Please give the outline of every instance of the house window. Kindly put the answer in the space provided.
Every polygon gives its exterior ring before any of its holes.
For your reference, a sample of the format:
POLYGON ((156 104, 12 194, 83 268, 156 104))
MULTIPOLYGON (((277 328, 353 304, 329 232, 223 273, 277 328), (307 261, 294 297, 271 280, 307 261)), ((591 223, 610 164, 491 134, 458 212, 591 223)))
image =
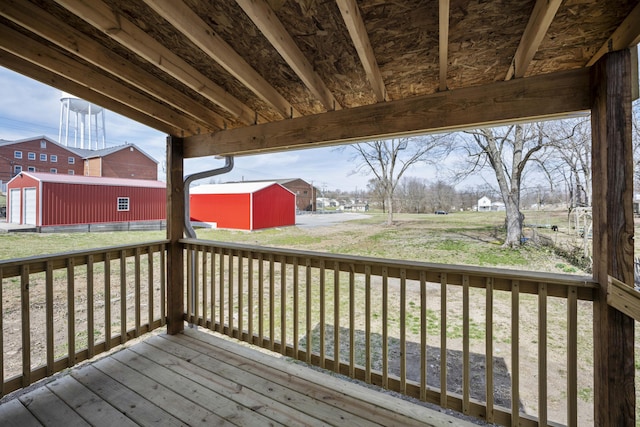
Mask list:
POLYGON ((40 143, 41 150, 42 149, 46 149, 47 145, 45 140, 41 140, 40 143))
POLYGON ((117 200, 117 210, 120 211, 129 211, 129 198, 127 197, 118 197, 117 200))
POLYGON ((55 173, 53 174, 57 173, 57 169, 55 168, 51 168, 50 171, 50 173, 55 173))
POLYGON ((50 162, 57 162, 57 155, 50 155, 50 162))
POLYGON ((18 159, 22 159, 22 151, 14 151, 14 158, 18 159))
POLYGON ((40 161, 45 161, 46 163, 47 159, 47 154, 40 154, 40 161))
POLYGON ((15 166, 14 167, 14 174, 16 175, 22 172, 22 166, 17 165, 15 166))
POLYGON ((71 164, 75 164, 75 158, 73 157, 68 157, 68 163, 71 164))
POLYGON ((28 155, 28 160, 36 160, 36 154, 33 152, 29 152, 28 155))
POLYGON ((34 167, 28 167, 28 172, 36 172, 36 168, 34 167))
POLYGON ((68 170, 68 174, 70 175, 74 175, 75 173, 75 171, 73 170, 68 170))

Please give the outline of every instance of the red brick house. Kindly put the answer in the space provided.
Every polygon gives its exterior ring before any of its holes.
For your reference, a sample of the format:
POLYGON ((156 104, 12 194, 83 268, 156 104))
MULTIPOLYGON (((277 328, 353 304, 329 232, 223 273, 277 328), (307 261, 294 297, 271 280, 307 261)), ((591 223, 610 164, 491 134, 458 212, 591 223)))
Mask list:
POLYGON ((156 180, 158 175, 157 170, 158 162, 135 145, 126 143, 128 144, 97 150, 78 149, 72 148, 70 149, 84 157, 84 176, 97 176, 117 178, 156 180))

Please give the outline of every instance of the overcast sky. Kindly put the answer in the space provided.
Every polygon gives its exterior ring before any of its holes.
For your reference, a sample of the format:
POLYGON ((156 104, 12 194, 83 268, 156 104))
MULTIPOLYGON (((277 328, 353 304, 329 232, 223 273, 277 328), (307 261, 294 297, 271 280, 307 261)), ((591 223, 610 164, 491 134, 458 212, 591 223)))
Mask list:
MULTIPOLYGON (((281 153, 236 157, 233 172, 215 179, 219 181, 264 180, 286 178, 302 178, 320 188, 349 191, 364 189, 371 176, 353 174, 354 164, 351 148, 340 150, 333 147, 291 151, 281 153)), ((0 139, 15 140, 45 135, 54 140, 58 140, 62 92, 0 66, 0 91, 2 98, 0 105, 0 139)), ((135 144, 158 161, 162 165, 165 161, 165 147, 166 135, 157 131, 112 112, 105 111, 107 146, 121 145, 126 142, 135 144)), ((424 178, 431 182, 441 179, 447 180, 448 173, 441 165, 437 168, 426 166, 421 164, 408 171, 405 176, 424 178)), ((205 159, 188 159, 185 164, 185 175, 214 168, 218 163, 221 167, 225 161, 207 158, 205 159)), ((160 179, 164 180, 164 173, 161 166, 159 172, 160 179)))

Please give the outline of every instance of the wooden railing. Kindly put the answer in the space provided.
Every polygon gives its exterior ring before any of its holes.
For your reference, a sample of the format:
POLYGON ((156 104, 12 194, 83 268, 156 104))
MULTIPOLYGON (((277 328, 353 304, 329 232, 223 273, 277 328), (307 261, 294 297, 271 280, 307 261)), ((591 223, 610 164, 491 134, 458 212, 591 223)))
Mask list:
POLYGON ((592 324, 594 291, 597 287, 590 277, 583 277, 377 259, 185 239, 187 275, 185 320, 189 322, 353 378, 502 425, 529 426, 565 424, 573 426, 593 423, 593 369, 592 324))
POLYGON ((165 324, 165 272, 166 240, 140 244, 72 252, 61 254, 0 261, 0 395, 5 395, 92 357, 165 324))

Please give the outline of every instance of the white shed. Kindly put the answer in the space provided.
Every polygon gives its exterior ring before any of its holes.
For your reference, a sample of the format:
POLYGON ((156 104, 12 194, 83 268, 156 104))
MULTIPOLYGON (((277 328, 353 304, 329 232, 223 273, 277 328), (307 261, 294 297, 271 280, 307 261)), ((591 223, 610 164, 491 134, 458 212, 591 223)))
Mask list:
POLYGON ((478 200, 477 205, 477 211, 482 212, 487 212, 491 211, 491 207, 492 205, 491 201, 488 197, 484 196, 478 200))

